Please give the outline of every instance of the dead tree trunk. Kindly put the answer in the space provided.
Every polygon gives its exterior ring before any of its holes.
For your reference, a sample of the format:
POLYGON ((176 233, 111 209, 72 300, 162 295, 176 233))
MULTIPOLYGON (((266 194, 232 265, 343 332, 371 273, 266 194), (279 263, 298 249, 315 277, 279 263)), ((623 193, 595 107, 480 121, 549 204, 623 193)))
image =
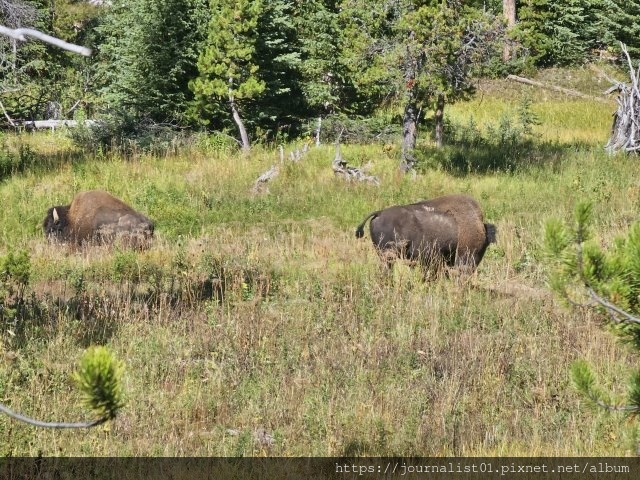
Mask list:
POLYGON ((401 171, 406 172, 414 168, 416 161, 414 154, 417 138, 418 107, 413 99, 406 104, 403 117, 403 132, 402 155, 401 171))
MULTIPOLYGON (((400 169, 404 173, 414 169, 416 162, 414 152, 416 145, 419 114, 418 104, 416 96, 416 80, 417 74, 420 68, 420 57, 411 53, 409 46, 406 53, 404 77, 406 92, 406 101, 403 116, 403 137, 400 169)), ((413 31, 409 36, 413 38, 413 31)))
POLYGON ((9 124, 13 127, 17 126, 16 125, 15 123, 9 115, 6 110, 2 102, 0 100, 0 108, 1 108, 3 113, 9 124))
POLYGON ((229 101, 233 119, 237 126, 239 130, 242 145, 241 146, 243 152, 247 153, 250 149, 250 144, 247 132, 243 121, 238 111, 233 94, 232 87, 233 78, 229 78, 229 101))
POLYGON ((318 121, 317 128, 315 138, 315 145, 318 146, 320 145, 320 140, 322 121, 322 117, 320 116, 318 117, 318 121))
MULTIPOLYGON (((8 36, 15 40, 26 41, 28 37, 32 37, 55 46, 86 56, 91 56, 91 49, 66 42, 56 37, 51 36, 34 29, 24 28, 19 28, 13 29, 0 25, 0 34, 8 36)), ((15 53, 16 46, 14 42, 13 48, 15 53)))
MULTIPOLYGON (((503 0, 503 15, 505 19, 507 26, 507 31, 511 30, 515 26, 516 22, 516 0, 503 0)), ((503 49, 503 61, 508 62, 512 57, 512 45, 509 39, 505 37, 505 41, 503 49)))
POLYGON ((250 149, 250 145, 247 132, 244 124, 241 118, 235 105, 235 102, 231 101, 231 105, 232 115, 235 122, 238 127, 241 138, 243 152, 248 152, 250 149))
POLYGON ((618 106, 617 110, 614 114, 612 128, 610 138, 605 146, 605 150, 609 153, 613 153, 617 151, 636 152, 640 152, 640 92, 639 88, 640 82, 640 63, 635 71, 625 44, 621 44, 622 50, 626 57, 628 63, 631 83, 627 84, 620 82, 615 82, 614 86, 607 90, 607 94, 618 91, 618 96, 617 100, 618 106))

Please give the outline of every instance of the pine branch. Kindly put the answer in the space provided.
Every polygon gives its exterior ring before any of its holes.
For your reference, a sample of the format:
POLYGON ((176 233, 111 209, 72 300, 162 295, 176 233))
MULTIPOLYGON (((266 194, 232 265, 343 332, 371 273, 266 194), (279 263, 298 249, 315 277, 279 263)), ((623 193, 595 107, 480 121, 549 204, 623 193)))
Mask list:
POLYGON ((586 284, 589 293, 592 299, 612 313, 620 315, 625 318, 621 319, 613 315, 612 317, 616 323, 620 323, 627 322, 631 323, 640 324, 640 318, 637 317, 625 311, 609 302, 603 298, 596 294, 592 287, 586 284))
POLYGON ((640 324, 640 318, 633 315, 618 307, 597 294, 584 274, 583 269, 584 261, 583 257, 582 244, 584 240, 583 236, 585 232, 583 224, 579 222, 578 230, 577 249, 576 253, 577 259, 577 269, 579 273, 580 280, 584 285, 591 298, 595 303, 581 304, 574 301, 565 293, 564 298, 570 303, 575 306, 584 307, 594 307, 598 305, 605 307, 609 313, 613 321, 618 324, 626 322, 640 324), (621 315, 623 318, 616 316, 621 315))
POLYGON ((106 416, 91 422, 78 422, 74 423, 60 422, 45 422, 33 419, 20 414, 13 411, 0 402, 0 411, 4 413, 10 417, 20 421, 34 426, 46 428, 90 428, 104 423, 110 419, 110 417, 106 416))
POLYGON ((603 400, 603 395, 596 384, 596 379, 594 375, 586 362, 582 361, 575 361, 571 367, 571 376, 575 387, 594 405, 609 411, 613 411, 636 412, 640 411, 639 405, 613 405, 603 400))
POLYGON ((640 407, 629 405, 623 405, 617 406, 605 403, 601 400, 596 398, 590 397, 590 398, 596 405, 609 411, 613 411, 636 412, 640 412, 640 407))

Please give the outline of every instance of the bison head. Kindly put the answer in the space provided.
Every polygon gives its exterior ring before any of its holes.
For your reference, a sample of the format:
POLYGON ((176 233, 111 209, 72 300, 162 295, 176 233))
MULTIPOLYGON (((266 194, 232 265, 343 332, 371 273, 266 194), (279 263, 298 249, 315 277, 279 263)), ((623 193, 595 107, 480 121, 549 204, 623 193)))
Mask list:
POLYGON ((42 225, 45 236, 52 239, 65 240, 68 236, 68 216, 69 206, 56 206, 48 209, 48 211, 42 225))

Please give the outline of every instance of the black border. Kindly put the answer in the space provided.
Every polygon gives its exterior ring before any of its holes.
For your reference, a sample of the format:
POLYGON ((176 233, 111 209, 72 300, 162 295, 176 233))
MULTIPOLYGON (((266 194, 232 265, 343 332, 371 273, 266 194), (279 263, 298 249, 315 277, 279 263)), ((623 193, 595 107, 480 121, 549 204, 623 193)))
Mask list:
POLYGON ((406 457, 285 457, 255 458, 155 457, 151 458, 135 457, 110 458, 106 457, 46 457, 34 458, 6 457, 0 459, 0 480, 45 479, 49 480, 104 479, 124 480, 133 479, 157 480, 165 479, 188 480, 220 479, 224 480, 247 479, 446 479, 454 480, 561 479, 597 479, 640 480, 640 457, 628 457, 592 458, 588 457, 406 457))

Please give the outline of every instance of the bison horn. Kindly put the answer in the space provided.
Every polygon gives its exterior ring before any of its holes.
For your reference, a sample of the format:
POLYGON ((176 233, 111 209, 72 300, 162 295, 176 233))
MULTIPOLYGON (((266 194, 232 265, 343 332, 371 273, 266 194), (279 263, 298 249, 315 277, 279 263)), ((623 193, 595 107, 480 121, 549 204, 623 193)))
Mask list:
POLYGON ((54 223, 59 223, 59 216, 57 211, 55 207, 53 210, 53 215, 54 223))

